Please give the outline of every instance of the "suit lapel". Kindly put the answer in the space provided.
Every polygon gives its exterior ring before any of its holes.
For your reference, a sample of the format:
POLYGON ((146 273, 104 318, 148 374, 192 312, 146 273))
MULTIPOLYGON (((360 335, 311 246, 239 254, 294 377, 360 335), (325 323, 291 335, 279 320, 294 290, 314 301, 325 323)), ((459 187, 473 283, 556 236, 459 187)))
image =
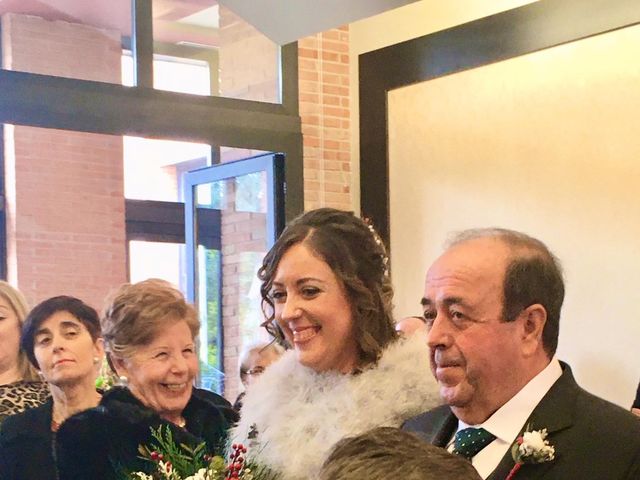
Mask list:
POLYGON ((448 415, 444 416, 434 427, 430 441, 433 444, 440 447, 445 448, 448 444, 458 427, 458 418, 449 410, 448 415))
POLYGON ((429 411, 408 420, 402 427, 404 430, 412 432, 427 442, 440 447, 446 447, 456 430, 459 422, 452 412, 449 406, 445 405, 441 405, 429 411))
MULTIPOLYGON (((528 431, 547 429, 549 442, 553 446, 553 434, 572 426, 574 422, 575 404, 579 388, 573 376, 570 368, 567 364, 560 362, 564 372, 543 398, 531 414, 518 436, 522 435, 528 426, 528 431)), ((539 464, 523 465, 516 476, 517 480, 541 478, 554 464, 561 452, 556 452, 556 460, 539 464)), ((496 468, 486 480, 504 480, 515 464, 511 454, 511 447, 509 449, 496 468)))

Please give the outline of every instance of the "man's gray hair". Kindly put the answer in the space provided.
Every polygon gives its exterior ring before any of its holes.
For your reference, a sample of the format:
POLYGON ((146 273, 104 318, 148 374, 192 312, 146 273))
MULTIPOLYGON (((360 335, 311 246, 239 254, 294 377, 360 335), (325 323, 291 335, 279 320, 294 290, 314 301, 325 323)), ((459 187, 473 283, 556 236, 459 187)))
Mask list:
POLYGON ((510 248, 512 255, 505 272, 504 287, 503 316, 506 321, 513 321, 522 310, 533 304, 540 304, 546 309, 547 319, 543 332, 543 343, 545 351, 550 358, 554 355, 558 344, 560 314, 564 298, 565 289, 561 264, 558 259, 543 242, 524 233, 504 228, 481 228, 461 231, 450 237, 446 244, 448 249, 464 243, 483 238, 493 238, 502 242, 510 248))

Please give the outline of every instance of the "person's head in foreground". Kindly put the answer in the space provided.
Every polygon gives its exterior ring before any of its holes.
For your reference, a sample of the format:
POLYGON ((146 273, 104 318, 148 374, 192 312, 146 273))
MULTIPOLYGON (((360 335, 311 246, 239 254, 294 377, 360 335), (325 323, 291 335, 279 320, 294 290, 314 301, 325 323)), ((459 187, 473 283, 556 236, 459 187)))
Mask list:
POLYGON ((453 455, 442 448, 434 446, 421 440, 413 434, 392 427, 379 427, 358 436, 347 438, 337 443, 323 465, 319 478, 321 480, 353 480, 357 479, 376 480, 400 479, 413 480, 477 480, 481 478, 471 464, 460 456, 453 455))
POLYGON ((555 353, 558 342, 560 312, 564 296, 564 283, 559 262, 543 243, 522 233, 501 229, 483 229, 463 232, 450 243, 446 251, 432 264, 427 273, 422 303, 429 330, 427 341, 431 354, 432 370, 439 384, 442 397, 451 407, 456 417, 470 425, 481 423, 516 394, 534 377, 546 367, 555 353))
POLYGON ((362 220, 349 212, 322 207, 304 214, 293 221, 286 229, 264 259, 258 274, 262 282, 261 291, 263 306, 268 317, 267 326, 274 335, 282 337, 294 349, 301 364, 318 372, 333 371, 351 373, 364 366, 375 363, 385 348, 397 338, 391 313, 392 288, 387 269, 388 258, 383 244, 375 232, 362 220))
POLYGON ((129 390, 142 403, 153 410, 166 420, 178 425, 185 424, 181 413, 191 398, 194 379, 198 372, 198 361, 195 349, 195 338, 200 330, 196 310, 186 302, 181 292, 167 282, 157 279, 150 279, 133 284, 125 284, 118 290, 105 311, 103 322, 103 334, 110 363, 120 377, 126 377, 129 390))

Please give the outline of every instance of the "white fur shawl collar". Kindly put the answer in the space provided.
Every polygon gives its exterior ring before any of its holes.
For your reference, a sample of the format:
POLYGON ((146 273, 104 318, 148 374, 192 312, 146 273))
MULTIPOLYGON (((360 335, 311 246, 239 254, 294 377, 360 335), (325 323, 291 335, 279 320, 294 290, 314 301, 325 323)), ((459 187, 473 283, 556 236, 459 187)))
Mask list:
POLYGON ((428 349, 423 336, 417 335, 409 339, 401 339, 388 347, 375 367, 368 369, 357 375, 343 375, 332 372, 319 374, 297 362, 295 352, 290 351, 268 369, 250 389, 244 399, 240 422, 230 435, 233 442, 241 442, 250 447, 249 455, 259 462, 281 472, 285 480, 301 480, 315 477, 334 444, 342 438, 359 434, 379 426, 399 426, 408 418, 439 405, 438 388, 429 367, 428 349), (248 440, 249 432, 254 424, 258 434, 256 440, 248 440))

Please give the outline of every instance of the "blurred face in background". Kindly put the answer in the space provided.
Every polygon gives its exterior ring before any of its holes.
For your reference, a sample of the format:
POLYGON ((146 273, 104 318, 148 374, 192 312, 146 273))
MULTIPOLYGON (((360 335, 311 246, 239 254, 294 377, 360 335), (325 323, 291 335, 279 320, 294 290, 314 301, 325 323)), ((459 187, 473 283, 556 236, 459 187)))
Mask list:
POLYGON ((404 318, 397 323, 395 327, 396 331, 397 331, 408 337, 418 333, 426 337, 428 330, 425 320, 421 317, 414 316, 410 316, 404 318))
MULTIPOLYGON (((20 325, 16 313, 8 302, 0 295, 0 375, 18 367, 18 359, 20 336, 20 325)), ((12 380, 15 381, 20 380, 18 377, 12 380)))
POLYGON ((252 384, 266 369, 267 367, 280 358, 281 355, 275 348, 268 346, 256 348, 251 350, 244 365, 244 373, 242 376, 242 381, 245 388, 252 384))

